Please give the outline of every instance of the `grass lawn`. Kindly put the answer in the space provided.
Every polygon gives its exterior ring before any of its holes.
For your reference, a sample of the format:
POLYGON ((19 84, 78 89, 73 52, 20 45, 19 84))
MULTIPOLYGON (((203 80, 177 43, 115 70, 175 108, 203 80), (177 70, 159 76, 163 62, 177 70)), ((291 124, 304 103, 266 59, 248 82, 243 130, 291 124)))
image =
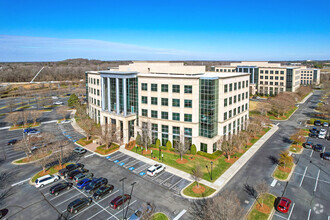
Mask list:
POLYGON ((274 203, 276 198, 274 195, 270 194, 266 193, 268 194, 263 194, 258 198, 260 203, 261 203, 265 206, 266 204, 269 209, 267 211, 266 209, 262 210, 258 209, 258 207, 260 207, 258 202, 255 202, 254 206, 253 207, 249 213, 247 219, 250 220, 267 220, 274 207, 274 203), (262 211, 264 212, 261 212, 262 211))
POLYGON ((155 213, 152 217, 152 220, 168 220, 169 219, 164 213, 158 212, 159 213, 155 213))
POLYGON ((39 125, 42 123, 38 122, 36 124, 32 123, 27 124, 26 126, 22 125, 15 126, 11 126, 9 130, 26 129, 24 128, 35 127, 41 126, 39 125))
POLYGON ((21 159, 15 161, 13 162, 19 164, 22 163, 26 163, 33 162, 42 158, 48 156, 52 153, 52 151, 48 151, 50 152, 47 152, 47 154, 41 155, 34 155, 29 158, 25 157, 21 159))
POLYGON ((280 117, 277 117, 277 114, 276 116, 272 114, 269 114, 268 116, 270 120, 285 120, 289 118, 298 107, 296 106, 293 107, 293 108, 284 114, 284 116, 280 115, 280 117))
POLYGON ((275 172, 274 170, 273 176, 278 179, 284 181, 287 179, 292 170, 292 168, 294 164, 295 163, 290 163, 292 164, 288 164, 284 167, 279 165, 277 166, 275 172))
POLYGON ((302 152, 303 148, 300 144, 298 145, 294 145, 292 144, 289 149, 290 151, 294 153, 298 153, 302 152))
POLYGON ((214 193, 216 190, 203 184, 199 183, 200 187, 204 187, 205 189, 204 193, 200 194, 195 193, 192 189, 193 189, 194 186, 197 186, 197 182, 195 182, 191 184, 186 188, 184 189, 183 194, 187 196, 194 197, 206 197, 214 193))
MULTIPOLYGON (((58 172, 61 168, 62 170, 62 167, 60 165, 56 165, 56 166, 51 167, 47 169, 46 170, 45 172, 41 171, 36 174, 32 177, 32 182, 34 183, 36 179, 42 176, 50 174, 54 174, 58 172)), ((73 164, 71 163, 65 163, 67 164, 63 164, 63 169, 66 165, 73 164)))

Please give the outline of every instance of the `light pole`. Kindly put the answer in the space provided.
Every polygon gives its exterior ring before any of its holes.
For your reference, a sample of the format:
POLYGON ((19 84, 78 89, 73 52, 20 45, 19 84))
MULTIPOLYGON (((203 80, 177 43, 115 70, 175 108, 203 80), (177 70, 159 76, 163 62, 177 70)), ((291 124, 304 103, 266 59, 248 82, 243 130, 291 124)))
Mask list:
MULTIPOLYGON (((122 178, 120 181, 120 182, 122 182, 122 199, 124 199, 124 181, 126 179, 126 177, 122 178)), ((125 214, 123 209, 123 219, 124 219, 124 214, 125 214)), ((124 208, 123 208, 124 209, 124 208)))
POLYGON ((137 182, 134 182, 130 185, 132 186, 130 196, 128 203, 128 204, 125 214, 124 219, 126 219, 128 210, 130 203, 131 199, 134 186, 136 183, 137 182))
POLYGON ((210 174, 210 173, 208 165, 206 165, 207 170, 211 180, 211 178, 212 178, 210 174))
POLYGON ((211 161, 211 181, 212 179, 213 174, 212 176, 213 165, 213 161, 211 161))

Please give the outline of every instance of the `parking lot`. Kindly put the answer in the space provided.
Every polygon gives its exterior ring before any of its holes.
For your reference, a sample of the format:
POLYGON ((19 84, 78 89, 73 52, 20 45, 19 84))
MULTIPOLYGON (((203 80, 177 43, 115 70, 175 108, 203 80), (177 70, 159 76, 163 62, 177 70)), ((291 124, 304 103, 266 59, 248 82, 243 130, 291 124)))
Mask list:
MULTIPOLYGON (((329 195, 330 189, 330 162, 321 158, 321 153, 330 151, 330 141, 325 139, 311 138, 307 139, 314 144, 322 144, 325 149, 321 152, 317 152, 311 149, 304 148, 302 155, 295 155, 297 163, 296 167, 287 185, 283 196, 292 199, 292 205, 288 214, 284 214, 276 212, 273 218, 277 220, 284 219, 318 219, 329 219, 330 213, 329 209, 330 205, 329 195)), ((322 128, 320 125, 318 129, 322 128)))
MULTIPOLYGON (((171 190, 179 194, 182 189, 191 183, 191 182, 178 176, 168 172, 166 170, 157 175, 152 177, 147 175, 147 170, 150 166, 150 165, 144 162, 118 151, 105 158, 108 160, 113 163, 117 164, 117 165, 129 170, 130 171, 134 174, 142 177, 149 181, 152 181, 167 189, 171 190)), ((157 163, 155 160, 155 164, 157 163)))

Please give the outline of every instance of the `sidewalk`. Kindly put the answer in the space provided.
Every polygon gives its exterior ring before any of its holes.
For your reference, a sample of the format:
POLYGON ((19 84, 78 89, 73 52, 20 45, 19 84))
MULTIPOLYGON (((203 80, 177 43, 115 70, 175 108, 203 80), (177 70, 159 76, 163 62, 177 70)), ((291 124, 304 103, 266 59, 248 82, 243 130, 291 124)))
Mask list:
POLYGON ((304 104, 308 98, 310 98, 313 94, 313 93, 312 91, 309 95, 304 98, 301 102, 297 103, 298 104, 304 104))
POLYGON ((70 113, 70 117, 72 121, 72 122, 71 124, 74 129, 81 134, 85 136, 86 136, 86 135, 85 131, 81 128, 80 128, 75 119, 74 116, 76 112, 76 110, 74 110, 70 113))

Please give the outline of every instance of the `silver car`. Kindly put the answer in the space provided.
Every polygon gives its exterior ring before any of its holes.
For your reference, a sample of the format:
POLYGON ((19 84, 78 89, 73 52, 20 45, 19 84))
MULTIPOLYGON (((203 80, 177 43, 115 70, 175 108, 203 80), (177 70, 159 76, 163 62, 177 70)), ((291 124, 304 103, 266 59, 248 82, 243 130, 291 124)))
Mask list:
POLYGON ((77 183, 81 180, 87 178, 91 178, 95 175, 92 173, 80 173, 76 175, 76 177, 75 175, 73 179, 75 183, 77 183))

